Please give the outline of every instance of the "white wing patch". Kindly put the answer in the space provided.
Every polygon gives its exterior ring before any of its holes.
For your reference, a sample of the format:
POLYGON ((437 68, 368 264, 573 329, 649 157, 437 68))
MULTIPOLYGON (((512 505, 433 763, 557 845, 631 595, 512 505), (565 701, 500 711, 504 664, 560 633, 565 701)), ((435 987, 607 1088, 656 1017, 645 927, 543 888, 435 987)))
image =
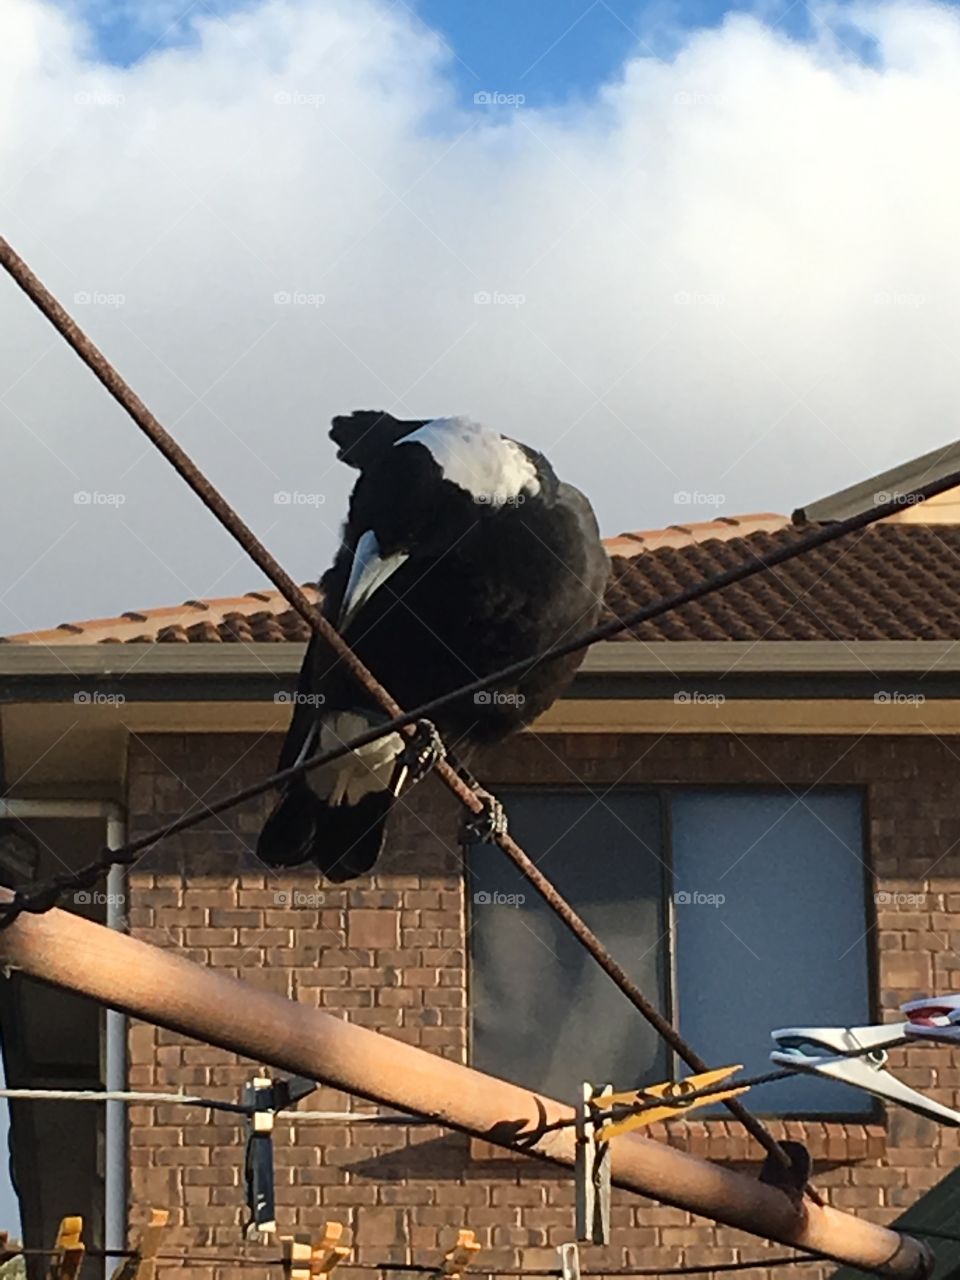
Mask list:
POLYGON ((408 552, 398 552, 386 557, 381 557, 378 541, 374 532, 368 530, 359 538, 355 552, 349 579, 338 619, 338 629, 343 631, 360 608, 373 594, 408 558, 408 552))
POLYGON ((517 444, 493 430, 462 417, 436 419, 398 441, 395 447, 416 442, 426 447, 440 468, 444 478, 470 494, 477 502, 499 507, 514 502, 523 494, 536 495, 540 490, 540 484, 534 464, 517 444))

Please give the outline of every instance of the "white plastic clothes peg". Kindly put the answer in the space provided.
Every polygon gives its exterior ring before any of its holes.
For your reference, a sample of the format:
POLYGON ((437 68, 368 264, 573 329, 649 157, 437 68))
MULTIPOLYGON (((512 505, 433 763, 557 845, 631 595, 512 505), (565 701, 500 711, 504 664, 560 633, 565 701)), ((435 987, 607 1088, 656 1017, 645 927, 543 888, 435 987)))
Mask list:
POLYGON ((784 1028, 770 1033, 777 1047, 770 1055, 772 1061, 779 1065, 826 1077, 863 1090, 945 1124, 960 1127, 960 1113, 928 1098, 905 1084, 885 1068, 888 1056, 884 1047, 904 1040, 907 1024, 884 1024, 851 1028, 833 1027, 784 1028))
POLYGON ((901 1006, 901 1012, 908 1018, 904 1028, 906 1037, 911 1040, 925 1040, 946 1043, 960 1043, 960 995, 952 994, 911 1001, 901 1006))

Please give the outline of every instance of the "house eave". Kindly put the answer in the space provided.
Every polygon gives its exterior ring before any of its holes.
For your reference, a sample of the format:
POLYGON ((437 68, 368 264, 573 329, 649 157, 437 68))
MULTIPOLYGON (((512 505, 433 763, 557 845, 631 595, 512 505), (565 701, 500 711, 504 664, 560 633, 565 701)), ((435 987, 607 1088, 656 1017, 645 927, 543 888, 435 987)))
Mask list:
MULTIPOLYGON (((898 694, 953 699, 960 693, 960 646, 954 641, 723 641, 608 642, 593 646, 567 695, 568 699, 663 699, 683 691, 691 681, 707 681, 700 692, 722 692, 729 698, 858 698, 885 691, 895 679, 898 694)), ((122 694, 127 702, 180 701, 274 701, 278 693, 292 690, 305 652, 303 644, 152 644, 35 646, 14 644, 0 645, 0 703, 73 701, 87 692, 122 694)))

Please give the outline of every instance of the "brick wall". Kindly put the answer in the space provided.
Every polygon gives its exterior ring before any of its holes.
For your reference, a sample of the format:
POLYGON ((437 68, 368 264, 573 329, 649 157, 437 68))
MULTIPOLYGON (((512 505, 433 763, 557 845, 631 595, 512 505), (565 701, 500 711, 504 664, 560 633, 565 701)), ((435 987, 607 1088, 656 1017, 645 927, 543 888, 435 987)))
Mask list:
MULTIPOLYGON (((447 792, 429 779, 402 806, 375 878, 352 887, 327 886, 306 872, 267 876, 250 854, 267 802, 214 820, 145 856, 130 877, 131 925, 137 937, 458 1061, 467 1059, 467 1023, 463 885, 456 839, 458 813, 447 792)), ((960 805, 956 799, 960 741, 934 738, 769 738, 601 735, 537 738, 528 734, 476 766, 480 776, 494 783, 657 782, 852 784, 867 786, 870 858, 882 893, 925 894, 924 906, 880 905, 874 931, 879 1004, 891 1017, 906 998, 957 987, 960 892, 960 805)), ((510 1157, 490 1160, 466 1138, 431 1127, 280 1124, 275 1137, 280 1230, 316 1230, 329 1218, 345 1221, 359 1262, 438 1257, 460 1226, 473 1227, 485 1247, 478 1269, 554 1266, 556 1245, 573 1237, 573 1191, 570 1179, 546 1165, 510 1157)), ((131 1108, 131 1194, 136 1222, 150 1204, 172 1208, 174 1227, 167 1244, 241 1251, 243 1133, 231 1116, 160 1106, 131 1108)), ((832 1204, 874 1221, 889 1222, 960 1161, 960 1134, 897 1109, 875 1126, 787 1122, 774 1131, 806 1141, 817 1161, 817 1184, 832 1204)), ((246 784, 274 766, 276 742, 252 737, 157 735, 132 742, 129 761, 130 834, 137 835, 217 791, 246 784)), ((584 1249, 584 1266, 674 1266, 762 1257, 764 1242, 634 1197, 616 1195, 610 1249, 584 1249)), ((255 1063, 136 1023, 130 1028, 131 1088, 189 1089, 234 1100, 255 1063)), ((915 1049, 894 1051, 891 1064, 903 1080, 952 1106, 960 1105, 960 1054, 915 1049)), ((720 1160, 752 1162, 758 1153, 734 1122, 675 1123, 655 1136, 720 1160)), ((310 1108, 340 1110, 361 1106, 335 1090, 323 1089, 310 1097, 310 1108)), ((198 1266, 187 1275, 232 1274, 198 1266)))

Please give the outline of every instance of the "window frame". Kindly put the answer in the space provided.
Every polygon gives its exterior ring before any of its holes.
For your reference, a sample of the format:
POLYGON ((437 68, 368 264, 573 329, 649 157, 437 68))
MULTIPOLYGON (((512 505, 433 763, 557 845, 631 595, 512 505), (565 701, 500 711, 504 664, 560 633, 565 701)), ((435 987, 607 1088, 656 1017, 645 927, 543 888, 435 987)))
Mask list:
MULTIPOLYGON (((880 988, 877 903, 875 897, 876 876, 871 840, 870 785, 856 782, 810 783, 806 781, 775 783, 671 781, 651 783, 590 783, 580 779, 566 783, 498 780, 497 793, 524 793, 539 795, 579 793, 599 800, 613 790, 654 796, 659 806, 662 865, 660 880, 663 896, 663 919, 667 934, 664 967, 666 994, 664 1014, 673 1026, 678 1026, 680 1013, 677 960, 677 931, 673 843, 672 798, 677 793, 697 791, 757 795, 778 795, 845 792, 855 794, 859 800, 862 860, 862 900, 865 935, 866 978, 868 1007, 864 1025, 882 1020, 880 988)), ((469 891, 471 857, 481 844, 464 849, 465 991, 468 1012, 466 1042, 468 1064, 474 1062, 474 969, 470 940, 473 916, 472 895, 469 891)), ((858 1112, 813 1111, 800 1113, 759 1111, 753 1113, 765 1119, 821 1123, 874 1124, 882 1117, 882 1103, 874 1097, 869 1108, 858 1112)), ((673 1079, 679 1079, 689 1070, 674 1049, 667 1045, 667 1058, 673 1079)), ((537 850, 528 851, 535 859, 537 850)))

